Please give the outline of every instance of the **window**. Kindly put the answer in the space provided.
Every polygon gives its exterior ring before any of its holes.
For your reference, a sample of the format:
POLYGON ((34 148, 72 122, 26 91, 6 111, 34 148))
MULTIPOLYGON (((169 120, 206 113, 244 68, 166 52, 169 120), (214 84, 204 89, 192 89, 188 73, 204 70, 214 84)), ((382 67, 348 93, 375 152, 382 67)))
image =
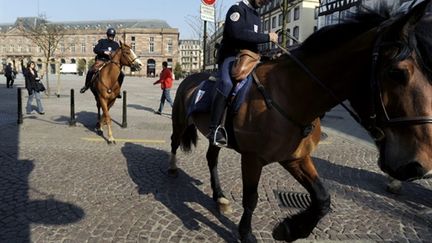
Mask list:
MULTIPOLYGON (((289 36, 286 40, 286 46, 290 46, 291 42, 291 37, 290 39, 289 36)), ((287 32, 288 36, 291 34, 291 31, 288 27, 287 32)))
POLYGON ((131 36, 131 41, 135 41, 135 36, 131 36))
POLYGON ((298 20, 300 17, 300 8, 298 7, 297 6, 294 10, 294 20, 298 20))
POLYGON ((131 48, 135 53, 136 49, 135 51, 136 48, 136 46, 135 42, 132 42, 131 44, 131 48))
POLYGON ((290 9, 287 13, 286 19, 287 17, 287 22, 290 23, 291 21, 291 11, 290 9))
POLYGON ((82 43, 81 46, 81 52, 84 53, 86 52, 86 47, 85 43, 82 43))
POLYGON ((278 19, 278 26, 282 26, 283 24, 283 15, 281 14, 279 14, 278 19))
MULTIPOLYGON (((298 41, 299 39, 299 27, 297 26, 296 25, 293 29, 293 35, 298 41)), ((297 43, 295 40, 294 43, 297 43)))
POLYGON ((154 52, 154 37, 150 37, 149 40, 149 52, 152 53, 154 52))
POLYGON ((276 28, 276 16, 272 17, 272 19, 271 24, 272 22, 271 27, 272 29, 276 28))
POLYGON ((269 30, 269 26, 270 28, 269 24, 270 24, 269 20, 265 20, 264 32, 265 31, 269 30))
POLYGON ((172 39, 168 39, 167 42, 167 51, 168 53, 172 53, 173 49, 173 40, 172 39))
POLYGON ((60 48, 60 52, 63 52, 61 53, 65 52, 65 47, 63 43, 61 43, 60 46, 59 50, 60 48))
POLYGON ((75 51, 75 45, 76 44, 72 43, 70 48, 71 52, 71 53, 75 53, 76 49, 75 51))

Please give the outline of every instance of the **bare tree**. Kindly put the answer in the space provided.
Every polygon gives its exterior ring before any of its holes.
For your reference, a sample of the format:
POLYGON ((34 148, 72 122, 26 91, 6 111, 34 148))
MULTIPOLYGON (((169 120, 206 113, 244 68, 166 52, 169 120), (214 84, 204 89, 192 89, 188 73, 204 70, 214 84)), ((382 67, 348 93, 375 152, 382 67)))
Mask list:
MULTIPOLYGON (((207 28, 207 34, 211 36, 213 33, 217 32, 219 22, 224 21, 225 16, 226 12, 226 7, 224 3, 224 0, 217 0, 215 4, 215 8, 214 17, 215 21, 213 25, 208 25, 207 28)), ((192 30, 194 39, 199 39, 201 40, 203 36, 204 25, 204 21, 202 20, 201 19, 200 15, 189 15, 185 17, 186 24, 187 23, 192 30)))
POLYGON ((33 42, 42 50, 45 60, 45 72, 47 88, 47 93, 49 97, 50 94, 50 89, 48 73, 49 73, 48 66, 49 68, 50 61, 58 47, 59 43, 64 37, 66 31, 64 26, 56 24, 51 23, 44 18, 35 18, 30 21, 23 21, 19 24, 19 28, 23 33, 24 36, 29 39, 33 42))

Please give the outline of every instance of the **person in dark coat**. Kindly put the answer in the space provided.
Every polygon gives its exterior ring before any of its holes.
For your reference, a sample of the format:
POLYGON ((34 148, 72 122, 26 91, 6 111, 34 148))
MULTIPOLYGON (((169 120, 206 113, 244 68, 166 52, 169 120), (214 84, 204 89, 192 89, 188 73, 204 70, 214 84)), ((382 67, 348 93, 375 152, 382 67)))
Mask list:
MULTIPOLYGON (((87 73, 85 82, 85 86, 80 89, 80 93, 84 93, 90 87, 93 76, 96 72, 103 64, 111 59, 111 54, 115 52, 120 46, 114 39, 116 34, 115 28, 108 28, 106 33, 107 37, 106 39, 100 39, 96 45, 93 50, 96 55, 94 64, 87 73)), ((124 78, 124 74, 121 70, 118 79, 118 81, 121 88, 124 78)), ((121 98, 120 92, 117 98, 121 98)))
POLYGON ((12 64, 11 63, 7 63, 9 64, 5 67, 5 74, 4 74, 6 78, 6 82, 7 88, 12 88, 13 86, 14 80, 16 76, 16 71, 12 68, 12 64))
POLYGON ((220 124, 229 94, 233 86, 230 76, 230 68, 240 50, 247 50, 258 53, 258 44, 270 42, 278 42, 278 35, 273 32, 267 34, 260 32, 261 24, 261 20, 257 10, 272 1, 270 0, 244 0, 231 6, 226 15, 223 36, 218 55, 218 63, 219 77, 216 83, 216 93, 213 99, 211 107, 210 124, 209 128, 210 132, 207 136, 211 144, 222 147, 226 146, 226 139, 223 133, 217 128, 220 124))
POLYGON ((40 86, 38 83, 43 76, 41 78, 38 74, 35 68, 35 64, 32 60, 27 64, 27 68, 23 68, 23 72, 25 79, 25 86, 28 92, 28 99, 26 109, 27 114, 31 114, 32 110, 32 106, 33 98, 36 98, 37 106, 37 112, 42 115, 45 114, 43 106, 41 101, 40 86))

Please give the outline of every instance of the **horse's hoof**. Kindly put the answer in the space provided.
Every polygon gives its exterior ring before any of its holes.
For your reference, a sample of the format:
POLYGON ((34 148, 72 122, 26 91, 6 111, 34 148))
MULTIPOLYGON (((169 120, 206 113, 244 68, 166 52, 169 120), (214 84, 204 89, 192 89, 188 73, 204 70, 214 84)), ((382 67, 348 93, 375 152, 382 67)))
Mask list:
POLYGON ((108 144, 111 145, 115 145, 116 144, 115 140, 108 140, 108 144))
POLYGON ((240 239, 242 243, 256 243, 257 241, 256 237, 251 233, 247 233, 246 235, 241 237, 241 239, 240 239))
POLYGON ((286 223, 282 222, 283 223, 279 223, 273 230, 272 235, 275 240, 282 241, 290 241, 288 242, 295 240, 290 237, 290 230, 286 223))
POLYGON ((217 200, 217 203, 219 208, 219 212, 225 215, 230 214, 234 211, 233 210, 229 201, 229 200, 223 197, 217 200))
POLYGON ((396 185, 388 184, 386 188, 387 191, 393 194, 399 195, 401 194, 402 186, 400 185, 396 185))
POLYGON ((168 176, 175 178, 178 176, 178 169, 168 169, 167 172, 168 172, 168 176))

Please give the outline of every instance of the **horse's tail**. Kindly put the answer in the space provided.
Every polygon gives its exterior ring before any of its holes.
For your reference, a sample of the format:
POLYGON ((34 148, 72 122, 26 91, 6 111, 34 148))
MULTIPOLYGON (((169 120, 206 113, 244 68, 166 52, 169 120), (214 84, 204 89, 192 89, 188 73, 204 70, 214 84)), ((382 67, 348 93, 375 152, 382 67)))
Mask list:
POLYGON ((181 149, 186 152, 190 152, 192 148, 192 145, 196 146, 198 138, 196 126, 189 120, 187 112, 188 110, 188 104, 192 96, 193 90, 204 80, 208 79, 209 74, 205 73, 197 73, 189 76, 181 82, 177 90, 173 106, 172 115, 172 126, 173 132, 171 138, 171 150, 174 155, 179 145, 181 149))
POLYGON ((198 137, 197 133, 197 129, 195 125, 194 124, 190 124, 185 130, 183 134, 182 133, 181 141, 180 145, 182 150, 186 152, 190 152, 192 147, 192 145, 196 146, 198 137))

